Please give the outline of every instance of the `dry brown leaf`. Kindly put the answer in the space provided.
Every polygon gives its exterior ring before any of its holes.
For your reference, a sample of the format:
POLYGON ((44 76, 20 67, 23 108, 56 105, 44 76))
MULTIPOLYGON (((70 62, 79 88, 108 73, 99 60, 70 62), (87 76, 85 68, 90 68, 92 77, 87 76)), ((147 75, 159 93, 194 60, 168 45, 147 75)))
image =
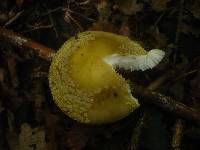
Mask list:
POLYGON ((117 5, 120 11, 122 11, 124 14, 129 15, 135 14, 143 9, 143 4, 139 3, 137 3, 137 0, 123 0, 125 1, 121 0, 123 1, 119 1, 117 5))
POLYGON ((164 11, 167 7, 167 3, 171 0, 151 0, 151 3, 153 10, 158 11, 164 11))
POLYGON ((20 150, 46 150, 45 134, 44 130, 43 130, 40 128, 31 128, 31 126, 29 124, 25 123, 21 125, 21 131, 19 137, 19 144, 20 150))
POLYGON ((100 0, 100 1, 96 3, 96 7, 99 13, 99 20, 103 20, 101 21, 106 20, 107 20, 111 13, 111 11, 109 7, 110 7, 110 5, 108 1, 104 0, 100 0))
POLYGON ((115 32, 115 27, 116 26, 112 25, 113 24, 109 22, 109 18, 111 14, 110 3, 106 0, 101 0, 97 2, 96 5, 97 9, 99 13, 99 16, 98 21, 93 24, 89 29, 90 30, 100 31, 115 32))

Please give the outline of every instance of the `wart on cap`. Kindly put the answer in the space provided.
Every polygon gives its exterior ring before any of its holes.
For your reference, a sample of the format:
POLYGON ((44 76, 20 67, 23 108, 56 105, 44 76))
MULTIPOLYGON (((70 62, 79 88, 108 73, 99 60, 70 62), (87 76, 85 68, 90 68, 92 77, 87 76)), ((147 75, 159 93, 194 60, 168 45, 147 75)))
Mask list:
POLYGON ((125 117, 140 106, 138 102, 131 94, 129 85, 123 77, 114 70, 117 66, 131 71, 138 70, 144 70, 155 67, 164 57, 164 52, 157 49, 147 52, 137 43, 124 36, 114 34, 100 31, 88 31, 79 34, 76 38, 74 37, 65 42, 53 59, 49 73, 49 83, 54 101, 64 113, 73 119, 83 123, 98 124, 103 124, 117 121, 125 117))

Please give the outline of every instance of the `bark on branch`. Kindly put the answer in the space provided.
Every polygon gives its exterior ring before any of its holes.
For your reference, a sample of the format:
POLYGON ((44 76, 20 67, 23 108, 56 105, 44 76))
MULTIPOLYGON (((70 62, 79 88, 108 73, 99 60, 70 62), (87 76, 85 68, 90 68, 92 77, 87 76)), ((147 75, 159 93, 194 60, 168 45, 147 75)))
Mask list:
POLYGON ((0 39, 5 40, 14 45, 17 47, 22 48, 29 48, 33 50, 38 56, 44 59, 49 61, 50 60, 51 60, 54 53, 53 49, 47 47, 39 43, 25 37, 21 35, 10 30, 6 29, 2 27, 0 27, 0 39))
POLYGON ((161 94, 150 90, 141 86, 133 85, 131 85, 132 92, 134 96, 139 98, 140 101, 141 99, 141 103, 151 104, 160 108, 165 111, 175 114, 178 118, 179 117, 196 122, 198 124, 200 124, 200 112, 190 107, 171 98, 172 97, 165 96, 161 94))

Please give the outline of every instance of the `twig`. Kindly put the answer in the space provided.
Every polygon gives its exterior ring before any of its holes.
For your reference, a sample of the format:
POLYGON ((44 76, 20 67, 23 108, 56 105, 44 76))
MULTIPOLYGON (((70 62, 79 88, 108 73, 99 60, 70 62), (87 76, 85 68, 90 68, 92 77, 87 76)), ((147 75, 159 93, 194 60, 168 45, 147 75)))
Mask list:
POLYGON ((23 11, 19 12, 15 15, 15 16, 8 20, 8 22, 6 22, 4 26, 7 26, 11 24, 20 17, 23 12, 23 11))
POLYGON ((180 148, 182 136, 183 134, 183 126, 184 128, 183 120, 181 119, 177 119, 174 127, 174 134, 172 138, 172 149, 175 150, 182 150, 180 148))
POLYGON ((198 68, 193 70, 192 70, 188 72, 182 74, 174 79, 174 81, 181 80, 179 79, 186 78, 188 76, 197 72, 200 71, 200 68, 198 68))
POLYGON ((54 20, 51 13, 50 12, 49 16, 48 16, 54 31, 57 38, 59 37, 57 30, 55 26, 54 20))
POLYGON ((52 49, 45 46, 30 39, 26 38, 23 36, 19 34, 13 32, 7 29, 0 27, 0 39, 1 39, 5 40, 14 45, 20 48, 29 48, 33 50, 38 56, 46 60, 50 61, 52 58, 54 54, 54 51, 52 49))
POLYGON ((32 31, 40 30, 41 29, 45 29, 52 28, 54 26, 52 25, 42 25, 40 26, 35 26, 31 27, 31 29, 26 30, 19 32, 22 33, 26 33, 32 31))
MULTIPOLYGON (((67 18, 71 19, 74 24, 82 31, 84 31, 83 27, 81 26, 77 20, 72 17, 70 13, 66 10, 65 15, 65 20, 68 20, 67 18)), ((66 21, 66 22, 67 22, 68 21, 66 21)))
POLYGON ((165 111, 172 113, 178 117, 184 118, 185 119, 190 120, 198 124, 200 124, 200 112, 190 107, 186 106, 186 105, 175 100, 167 96, 165 96, 159 93, 154 92, 148 89, 141 86, 133 85, 131 85, 133 95, 136 97, 139 97, 140 100, 146 104, 151 104, 160 108, 165 111))
POLYGON ((178 45, 181 28, 181 26, 183 15, 184 1, 185 0, 180 0, 180 5, 178 17, 177 29, 176 33, 175 42, 176 47, 178 45))
POLYGON ((86 5, 90 3, 92 1, 90 0, 86 0, 82 2, 79 2, 80 5, 86 5))
POLYGON ((153 26, 153 30, 157 29, 156 28, 156 27, 165 14, 166 12, 167 11, 163 11, 163 12, 156 20, 153 26))

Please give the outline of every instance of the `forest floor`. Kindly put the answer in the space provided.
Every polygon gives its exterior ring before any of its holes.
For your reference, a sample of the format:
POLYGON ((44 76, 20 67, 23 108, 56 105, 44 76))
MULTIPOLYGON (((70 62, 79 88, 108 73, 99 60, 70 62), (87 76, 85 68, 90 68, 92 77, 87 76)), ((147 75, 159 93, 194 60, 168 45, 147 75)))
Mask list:
MULTIPOLYGON (((200 0, 91 0, 44 0, 40 1, 32 0, 0 0, 0 28, 5 28, 37 42, 57 51, 66 40, 80 32, 91 30, 97 30, 110 32, 127 36, 131 39, 138 41, 145 49, 149 50, 155 48, 163 49, 166 53, 164 60, 154 69, 142 72, 130 72, 120 71, 123 75, 129 77, 134 75, 134 82, 155 91, 171 97, 174 100, 179 100, 180 103, 198 111, 200 110, 200 0)), ((158 107, 153 104, 149 105, 145 103, 136 111, 125 118, 115 123, 104 125, 95 126, 82 124, 74 121, 65 115, 55 104, 52 98, 48 83, 48 74, 50 62, 39 57, 28 47, 24 48, 20 43, 13 45, 12 38, 8 40, 3 37, 3 31, 0 34, 0 150, 101 150, 167 150, 171 149, 178 150, 200 150, 200 131, 199 122, 200 118, 196 117, 198 121, 192 120, 185 117, 180 115, 176 112, 171 113, 169 109, 162 109, 165 107, 158 107)))

